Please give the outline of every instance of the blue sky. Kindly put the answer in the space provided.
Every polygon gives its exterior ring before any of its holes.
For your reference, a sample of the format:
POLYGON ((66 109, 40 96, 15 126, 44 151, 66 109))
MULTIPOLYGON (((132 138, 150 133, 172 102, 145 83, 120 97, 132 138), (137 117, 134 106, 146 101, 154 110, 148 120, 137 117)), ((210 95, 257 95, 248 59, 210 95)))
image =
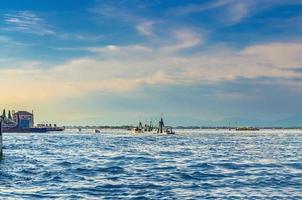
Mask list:
POLYGON ((48 0, 0 1, 0 88, 5 98, 0 99, 1 106, 9 109, 36 110, 37 122, 46 121, 68 124, 135 124, 139 120, 156 120, 162 111, 171 125, 206 125, 235 123, 240 120, 246 124, 268 124, 283 119, 292 119, 298 124, 302 111, 302 0, 244 0, 179 1, 171 0, 115 0, 62 0, 58 1, 48 0))

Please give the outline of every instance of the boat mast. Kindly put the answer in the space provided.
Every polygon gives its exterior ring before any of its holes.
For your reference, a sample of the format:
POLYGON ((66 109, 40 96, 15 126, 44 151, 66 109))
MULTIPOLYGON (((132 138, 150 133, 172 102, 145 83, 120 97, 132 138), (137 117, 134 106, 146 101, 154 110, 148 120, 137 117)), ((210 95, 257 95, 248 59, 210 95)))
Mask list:
POLYGON ((163 114, 161 114, 161 120, 159 122, 159 128, 158 132, 161 133, 163 133, 164 124, 163 119, 163 114))

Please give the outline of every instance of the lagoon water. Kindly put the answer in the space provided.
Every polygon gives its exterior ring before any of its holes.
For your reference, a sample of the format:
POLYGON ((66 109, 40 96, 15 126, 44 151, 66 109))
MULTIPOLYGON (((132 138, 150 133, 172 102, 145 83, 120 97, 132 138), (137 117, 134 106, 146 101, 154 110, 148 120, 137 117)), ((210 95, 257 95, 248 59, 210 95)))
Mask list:
POLYGON ((199 199, 212 198, 231 199, 235 198, 246 199, 302 199, 302 131, 296 130, 270 130, 254 132, 239 132, 223 130, 177 130, 177 135, 134 135, 121 130, 117 131, 108 130, 96 135, 91 131, 79 133, 75 131, 67 131, 63 133, 37 134, 4 134, 4 147, 5 159, 0 162, 0 199, 35 199, 39 198, 82 199, 199 199))

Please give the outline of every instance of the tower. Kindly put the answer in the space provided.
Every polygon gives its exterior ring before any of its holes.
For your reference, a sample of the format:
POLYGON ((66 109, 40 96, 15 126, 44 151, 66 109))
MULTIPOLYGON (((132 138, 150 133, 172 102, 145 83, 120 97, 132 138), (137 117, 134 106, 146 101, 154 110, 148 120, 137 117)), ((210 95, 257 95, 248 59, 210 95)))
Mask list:
POLYGON ((12 120, 12 116, 10 110, 8 112, 8 119, 11 120, 12 120))
POLYGON ((3 110, 3 114, 2 115, 3 119, 6 118, 6 112, 4 108, 3 110))

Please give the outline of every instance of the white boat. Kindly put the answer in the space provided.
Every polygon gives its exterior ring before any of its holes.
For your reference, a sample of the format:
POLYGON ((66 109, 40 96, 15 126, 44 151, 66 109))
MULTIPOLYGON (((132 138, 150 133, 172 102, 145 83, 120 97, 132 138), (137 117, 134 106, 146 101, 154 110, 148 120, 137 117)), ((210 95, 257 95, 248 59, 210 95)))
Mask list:
POLYGON ((175 131, 173 131, 172 127, 165 127, 165 131, 164 132, 169 135, 174 135, 175 133, 175 131))
POLYGON ((144 132, 143 129, 139 128, 140 127, 136 127, 132 129, 132 133, 139 134, 139 133, 143 133, 144 132))
POLYGON ((138 134, 139 133, 143 133, 144 131, 143 127, 141 122, 139 122, 139 126, 132 129, 132 133, 138 134))

